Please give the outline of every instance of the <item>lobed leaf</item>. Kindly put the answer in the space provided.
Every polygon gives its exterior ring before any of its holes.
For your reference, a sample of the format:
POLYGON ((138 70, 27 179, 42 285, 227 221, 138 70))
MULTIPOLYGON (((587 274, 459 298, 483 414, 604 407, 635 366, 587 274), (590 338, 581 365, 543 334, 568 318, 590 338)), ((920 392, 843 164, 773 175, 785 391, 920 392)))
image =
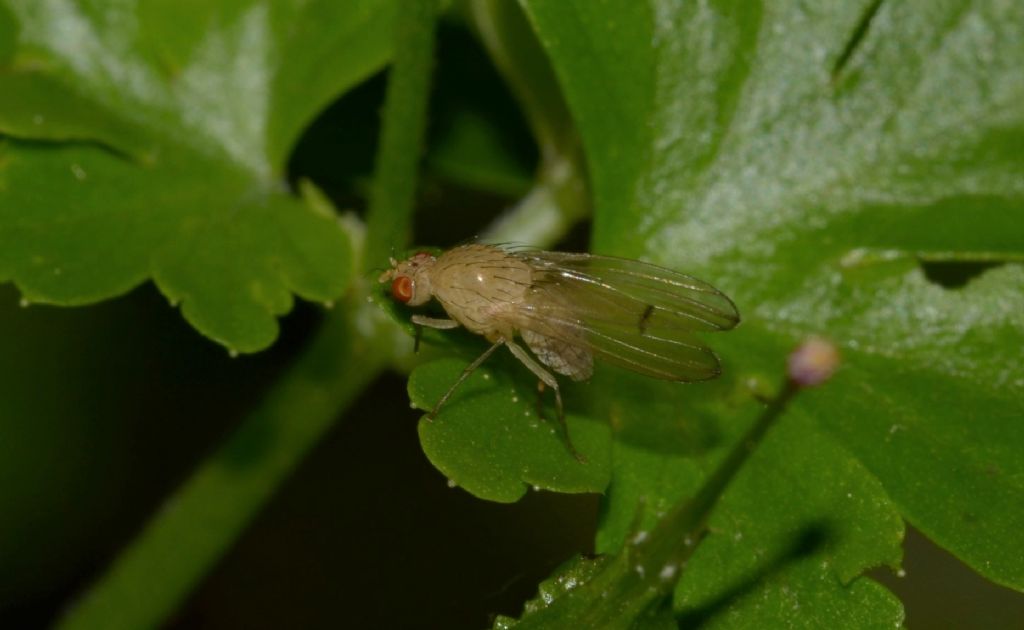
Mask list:
POLYGON ((291 309, 293 294, 319 301, 335 300, 349 285, 352 264, 349 238, 333 217, 298 202, 286 189, 283 170, 287 151, 310 118, 329 100, 381 66, 389 53, 391 2, 275 2, 244 0, 223 3, 157 2, 113 5, 5 0, 0 6, 0 94, 0 133, 9 137, 0 147, 0 281, 13 281, 29 301, 71 305, 108 299, 150 278, 199 331, 236 351, 255 351, 267 346, 276 337, 275 317, 291 309))
MULTIPOLYGON (((479 497, 502 502, 515 502, 530 488, 569 492, 602 492, 608 483, 608 428, 581 417, 568 408, 566 417, 573 445, 586 461, 577 461, 567 447, 556 421, 552 403, 545 406, 544 417, 538 416, 535 380, 525 367, 506 357, 491 357, 500 367, 483 366, 467 379, 432 421, 424 417, 418 426, 423 450, 431 461, 451 482, 479 497)), ((452 358, 439 359, 422 365, 413 371, 409 381, 409 395, 414 407, 429 411, 474 357, 464 361, 452 358)))

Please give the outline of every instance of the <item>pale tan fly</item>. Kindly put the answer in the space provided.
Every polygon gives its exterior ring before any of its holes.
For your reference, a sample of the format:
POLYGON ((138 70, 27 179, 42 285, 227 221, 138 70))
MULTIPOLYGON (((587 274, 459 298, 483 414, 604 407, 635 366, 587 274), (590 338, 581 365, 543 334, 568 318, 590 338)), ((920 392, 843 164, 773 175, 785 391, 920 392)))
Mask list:
POLYGON ((719 358, 693 334, 731 329, 740 321, 737 309, 729 298, 707 283, 674 271, 635 260, 585 254, 512 249, 489 245, 471 244, 454 248, 437 256, 422 251, 403 261, 391 260, 391 268, 380 276, 380 282, 390 282, 393 299, 415 307, 436 298, 450 318, 413 315, 413 324, 438 329, 463 327, 486 338, 492 345, 468 366, 435 405, 428 417, 433 418, 463 381, 503 344, 540 380, 540 387, 548 386, 555 391, 556 411, 570 449, 558 381, 544 366, 577 382, 590 379, 595 357, 648 376, 673 381, 700 381, 720 375, 719 358), (515 341, 519 335, 534 357, 515 341))

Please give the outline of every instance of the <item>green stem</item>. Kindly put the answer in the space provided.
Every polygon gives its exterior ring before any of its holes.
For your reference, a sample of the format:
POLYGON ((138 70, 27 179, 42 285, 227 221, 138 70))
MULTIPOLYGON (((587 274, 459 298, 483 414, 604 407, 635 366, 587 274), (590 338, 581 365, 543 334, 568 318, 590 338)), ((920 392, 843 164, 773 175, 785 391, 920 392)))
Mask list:
POLYGON ((382 127, 367 218, 367 239, 364 254, 364 267, 368 269, 384 266, 393 247, 404 248, 409 242, 416 195, 418 169, 425 133, 438 4, 437 0, 408 0, 402 3, 397 21, 393 62, 390 70, 382 117, 382 127))
MULTIPOLYGON (((370 336, 359 336, 352 321, 361 315, 348 303, 334 311, 308 349, 277 383, 258 410, 245 420, 237 432, 178 489, 86 594, 69 609, 57 626, 66 629, 137 629, 157 626, 173 612, 228 549, 268 499, 333 424, 338 416, 383 369, 387 353, 380 332, 370 336)), ((358 308, 375 308, 360 301, 358 308)))
MULTIPOLYGON (((799 389, 792 381, 787 379, 782 390, 761 413, 757 420, 734 446, 693 498, 679 503, 661 520, 649 538, 650 544, 637 546, 634 552, 634 561, 643 566, 643 574, 658 575, 667 567, 681 567, 690 557, 705 534, 709 517, 729 485, 761 443, 767 433, 776 423, 799 389), (678 532, 687 532, 683 538, 679 538, 678 532)), ((673 576, 679 571, 671 570, 673 576)))
POLYGON ((570 160, 559 160, 557 165, 543 165, 541 171, 542 178, 520 202, 492 223, 481 235, 482 242, 501 243, 515 242, 542 247, 549 246, 563 238, 578 221, 586 217, 588 211, 585 185, 579 172, 570 160))
POLYGON ((540 149, 542 162, 552 161, 565 156, 582 157, 575 155, 579 142, 570 111, 562 95, 557 78, 546 53, 519 4, 508 0, 467 0, 465 4, 469 20, 498 70, 520 104, 540 149))
POLYGON ((709 477, 695 497, 678 503, 658 523, 650 533, 642 537, 637 536, 618 554, 609 558, 586 584, 560 597, 548 607, 524 617, 515 627, 519 630, 559 628, 565 627, 570 620, 573 627, 601 627, 609 630, 641 627, 645 616, 659 614, 673 590, 684 565, 705 533, 708 519, 726 489, 777 421, 798 390, 794 383, 788 381, 783 390, 770 404, 709 477))
POLYGON ((464 3, 471 24, 523 110, 540 150, 538 181, 529 194, 480 236, 486 242, 513 242, 538 246, 548 246, 564 237, 577 222, 587 217, 590 211, 582 148, 573 120, 547 56, 522 9, 517 3, 504 0, 468 0, 464 3))

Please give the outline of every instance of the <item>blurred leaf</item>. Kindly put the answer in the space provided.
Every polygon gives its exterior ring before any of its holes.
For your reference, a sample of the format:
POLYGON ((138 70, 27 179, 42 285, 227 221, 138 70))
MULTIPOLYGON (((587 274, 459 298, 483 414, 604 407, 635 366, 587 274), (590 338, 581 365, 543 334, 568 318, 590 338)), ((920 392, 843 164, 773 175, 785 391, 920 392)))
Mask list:
POLYGON ((430 170, 446 179, 480 191, 486 191, 505 196, 520 196, 531 187, 537 150, 523 116, 493 64, 464 24, 449 19, 441 21, 438 37, 438 59, 432 97, 431 133, 427 143, 426 163, 430 170))
POLYGON ((551 63, 519 4, 500 0, 466 0, 463 5, 478 36, 521 107, 539 150, 539 160, 536 181, 532 190, 480 235, 488 242, 506 242, 511 240, 536 246, 549 245, 565 237, 578 222, 588 216, 591 210, 585 173, 585 162, 579 136, 551 63))
POLYGON ((321 302, 338 297, 348 286, 352 253, 347 237, 332 216, 304 206, 287 193, 282 180, 285 155, 303 127, 328 100, 382 66, 390 49, 391 2, 314 2, 152 2, 133 5, 4 0, 0 13, 9 17, 17 43, 0 68, 0 132, 19 139, 0 144, 0 280, 13 280, 29 301, 80 305, 121 294, 150 277, 198 330, 237 351, 257 351, 273 341, 277 329, 274 317, 290 310, 294 294, 321 302))
POLYGON ((1004 553, 1024 543, 1023 499, 1024 371, 1018 356, 1024 337, 1024 259, 1022 141, 1024 137, 1024 79, 1015 60, 1024 58, 1024 8, 995 0, 895 3, 861 2, 810 8, 797 2, 762 6, 745 3, 526 3, 527 13, 549 53, 584 139, 596 207, 593 242, 598 250, 655 260, 709 280, 737 300, 745 319, 738 331, 712 339, 724 360, 726 377, 716 384, 687 386, 651 382, 636 394, 627 382, 593 389, 592 416, 609 418, 615 431, 611 488, 599 540, 605 552, 618 549, 639 506, 664 506, 693 493, 715 453, 716 440, 737 435, 738 421, 758 407, 751 390, 776 381, 787 349, 809 334, 823 333, 841 343, 847 365, 830 385, 802 396, 729 492, 712 520, 712 533, 683 574, 675 604, 703 621, 735 626, 770 618, 780 625, 824 625, 842 617, 862 626, 899 623, 901 608, 882 587, 856 576, 871 566, 899 561, 900 513, 988 578, 1024 589, 1024 556, 1004 553), (1010 261, 953 290, 929 282, 919 261, 1010 261), (758 573, 785 549, 783 539, 819 525, 828 537, 809 557, 771 572, 758 573), (712 438, 700 448, 674 452, 658 442, 681 422, 712 438), (637 432, 635 416, 652 425, 637 432), (744 576, 758 578, 735 591, 744 576))
POLYGON ((502 144, 501 130, 481 112, 466 108, 452 113, 444 134, 439 137, 429 156, 429 166, 440 175, 469 187, 510 196, 526 193, 531 182, 530 172, 516 156, 510 154, 502 144))
POLYGON ((551 167, 551 162, 571 157, 577 158, 579 138, 550 62, 526 19, 521 7, 515 3, 498 0, 465 0, 465 7, 478 36, 489 51, 491 59, 520 103, 540 150, 542 161, 548 161, 542 167, 551 167))

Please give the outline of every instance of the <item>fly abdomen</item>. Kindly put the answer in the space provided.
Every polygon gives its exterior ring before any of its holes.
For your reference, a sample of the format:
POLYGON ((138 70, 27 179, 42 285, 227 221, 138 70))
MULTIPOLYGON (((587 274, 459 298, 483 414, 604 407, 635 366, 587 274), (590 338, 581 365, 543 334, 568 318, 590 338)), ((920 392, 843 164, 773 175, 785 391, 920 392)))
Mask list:
POLYGON ((589 379, 593 372, 593 357, 583 344, 576 345, 537 333, 531 330, 521 330, 521 336, 527 345, 540 361, 558 373, 568 376, 576 381, 584 381, 589 379))

